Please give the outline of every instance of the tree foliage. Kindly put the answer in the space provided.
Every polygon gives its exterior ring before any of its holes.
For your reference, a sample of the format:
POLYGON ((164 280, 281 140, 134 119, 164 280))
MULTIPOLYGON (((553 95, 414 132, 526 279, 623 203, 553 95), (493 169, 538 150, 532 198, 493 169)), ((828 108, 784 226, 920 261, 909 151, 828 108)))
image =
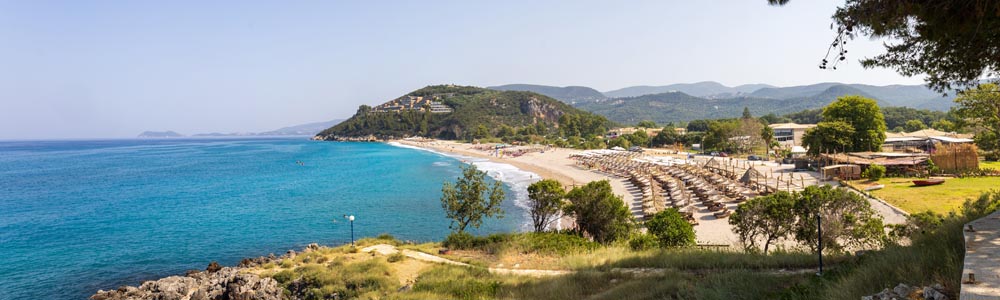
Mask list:
POLYGON ((535 232, 543 232, 551 223, 557 219, 563 207, 564 202, 565 192, 562 186, 558 181, 551 179, 543 179, 528 186, 530 213, 532 220, 532 224, 535 232))
POLYGON ((764 253, 768 252, 770 246, 779 240, 788 236, 794 228, 790 220, 794 220, 795 216, 793 210, 796 200, 796 195, 782 191, 773 194, 755 198, 740 204, 729 220, 744 246, 745 250, 752 251, 762 246, 764 253))
POLYGON ((820 122, 816 127, 808 129, 803 136, 802 140, 804 146, 808 147, 809 154, 814 155, 830 152, 843 152, 853 148, 853 142, 852 137, 855 131, 854 127, 845 122, 839 121, 832 121, 830 122, 820 122))
POLYGON ((453 221, 448 227, 459 232, 464 232, 468 225, 477 228, 482 224, 483 217, 493 217, 502 218, 504 213, 500 206, 505 196, 500 181, 494 181, 492 185, 487 184, 485 179, 486 173, 481 171, 473 164, 462 168, 463 175, 457 179, 454 184, 447 182, 443 183, 441 203, 447 217, 453 221))
POLYGON ((656 239, 661 247, 675 247, 695 245, 695 232, 692 225, 688 223, 676 208, 669 208, 657 213, 649 220, 645 224, 648 230, 648 233, 656 237, 656 239))
POLYGON ((849 247, 858 249, 873 248, 883 245, 886 239, 883 223, 881 218, 870 206, 869 202, 858 195, 843 188, 837 188, 827 185, 820 186, 810 186, 797 195, 794 210, 796 217, 793 233, 796 240, 814 251, 817 251, 818 232, 816 215, 821 215, 823 247, 824 251, 837 253, 842 252, 849 247))
POLYGON ((853 127, 854 132, 850 137, 852 142, 847 151, 853 152, 858 151, 876 151, 880 149, 886 137, 885 132, 887 128, 883 115, 875 100, 870 99, 859 96, 842 96, 823 109, 823 122, 840 121, 849 124, 853 127))
POLYGON ((622 198, 613 194, 610 183, 606 180, 591 182, 581 187, 575 188, 568 192, 566 197, 570 204, 563 210, 568 214, 575 217, 577 228, 588 234, 597 242, 606 244, 629 236, 634 227, 631 215, 622 198))
POLYGON ((860 176, 867 178, 871 181, 877 181, 881 179, 886 173, 886 169, 884 166, 876 164, 871 164, 860 176))
POLYGON ((658 127, 656 123, 654 121, 648 120, 642 120, 644 121, 640 121, 636 126, 636 127, 643 128, 656 128, 658 127))
MULTIPOLYGON (((926 81, 929 87, 939 92, 946 92, 954 87, 971 88, 977 85, 981 78, 997 78, 1000 73, 1000 17, 1000 1, 936 0, 892 1, 869 0, 847 0, 845 4, 837 9, 833 16, 837 29, 837 35, 831 47, 838 50, 834 61, 846 60, 845 41, 860 36, 885 39, 885 53, 862 59, 861 64, 866 68, 884 67, 892 69, 904 76, 917 76, 926 74, 926 81)), ((772 5, 785 5, 789 0, 767 0, 772 5)))
POLYGON ((993 84, 983 84, 974 89, 961 92, 955 100, 957 105, 956 114, 961 117, 969 124, 978 127, 980 132, 976 137, 976 141, 979 148, 989 152, 995 152, 1000 151, 1000 139, 996 138, 1000 135, 1000 86, 993 84))

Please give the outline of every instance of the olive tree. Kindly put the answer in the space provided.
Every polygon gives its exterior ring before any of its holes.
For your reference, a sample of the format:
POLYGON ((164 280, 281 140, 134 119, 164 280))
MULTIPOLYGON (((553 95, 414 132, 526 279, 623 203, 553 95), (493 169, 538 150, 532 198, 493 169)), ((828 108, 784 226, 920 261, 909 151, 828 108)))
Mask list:
POLYGON ((543 179, 528 186, 530 213, 532 220, 532 224, 535 232, 543 232, 551 223, 557 219, 559 213, 563 207, 565 194, 564 189, 558 181, 550 179, 543 179))
POLYGON ((486 183, 485 177, 487 173, 480 171, 474 164, 462 168, 463 175, 453 184, 448 182, 443 183, 441 202, 448 218, 453 220, 448 227, 458 232, 464 232, 468 225, 478 229, 484 217, 493 217, 502 218, 504 213, 500 206, 504 198, 505 194, 499 181, 494 181, 492 185, 486 183))

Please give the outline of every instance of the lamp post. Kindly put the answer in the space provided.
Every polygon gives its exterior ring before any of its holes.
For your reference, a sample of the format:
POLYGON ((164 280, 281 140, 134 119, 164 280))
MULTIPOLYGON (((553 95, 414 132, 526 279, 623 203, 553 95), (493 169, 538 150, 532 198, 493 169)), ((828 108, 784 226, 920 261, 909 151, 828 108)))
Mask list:
POLYGON ((823 248, 822 247, 822 234, 821 215, 817 212, 816 214, 818 230, 818 234, 817 238, 818 242, 818 251, 819 267, 819 271, 816 276, 822 276, 823 264, 822 257, 823 259, 822 252, 823 248))
POLYGON ((345 218, 349 220, 351 227, 351 245, 354 246, 355 244, 354 236, 353 221, 355 220, 355 216, 353 215, 344 215, 345 218))

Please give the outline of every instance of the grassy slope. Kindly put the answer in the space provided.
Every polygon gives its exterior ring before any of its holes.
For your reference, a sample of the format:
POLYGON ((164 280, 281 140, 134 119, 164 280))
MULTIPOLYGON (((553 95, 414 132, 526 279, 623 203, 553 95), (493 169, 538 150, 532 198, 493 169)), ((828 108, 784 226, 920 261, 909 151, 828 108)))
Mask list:
MULTIPOLYGON (((939 213, 945 213, 958 209, 966 199, 976 198, 982 193, 994 189, 1000 188, 1000 177, 969 177, 965 178, 949 178, 944 184, 933 186, 919 187, 913 186, 912 181, 919 178, 883 178, 877 183, 884 184, 885 188, 872 192, 875 196, 911 213, 921 212, 929 210, 939 213)), ((859 187, 869 183, 862 181, 852 181, 851 184, 859 187)))

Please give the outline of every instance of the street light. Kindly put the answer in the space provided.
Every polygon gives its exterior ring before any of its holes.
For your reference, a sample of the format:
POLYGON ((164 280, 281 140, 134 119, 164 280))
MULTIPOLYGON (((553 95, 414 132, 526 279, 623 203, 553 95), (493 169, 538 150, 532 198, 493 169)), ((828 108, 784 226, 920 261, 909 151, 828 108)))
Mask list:
POLYGON ((353 215, 344 215, 344 218, 349 220, 351 225, 351 245, 354 246, 355 244, 354 238, 354 234, 353 223, 355 219, 355 216, 353 215))
POLYGON ((819 267, 819 271, 816 276, 822 276, 823 265, 822 256, 822 232, 821 217, 820 213, 817 212, 816 214, 818 230, 818 234, 817 238, 818 242, 818 249, 819 267))

